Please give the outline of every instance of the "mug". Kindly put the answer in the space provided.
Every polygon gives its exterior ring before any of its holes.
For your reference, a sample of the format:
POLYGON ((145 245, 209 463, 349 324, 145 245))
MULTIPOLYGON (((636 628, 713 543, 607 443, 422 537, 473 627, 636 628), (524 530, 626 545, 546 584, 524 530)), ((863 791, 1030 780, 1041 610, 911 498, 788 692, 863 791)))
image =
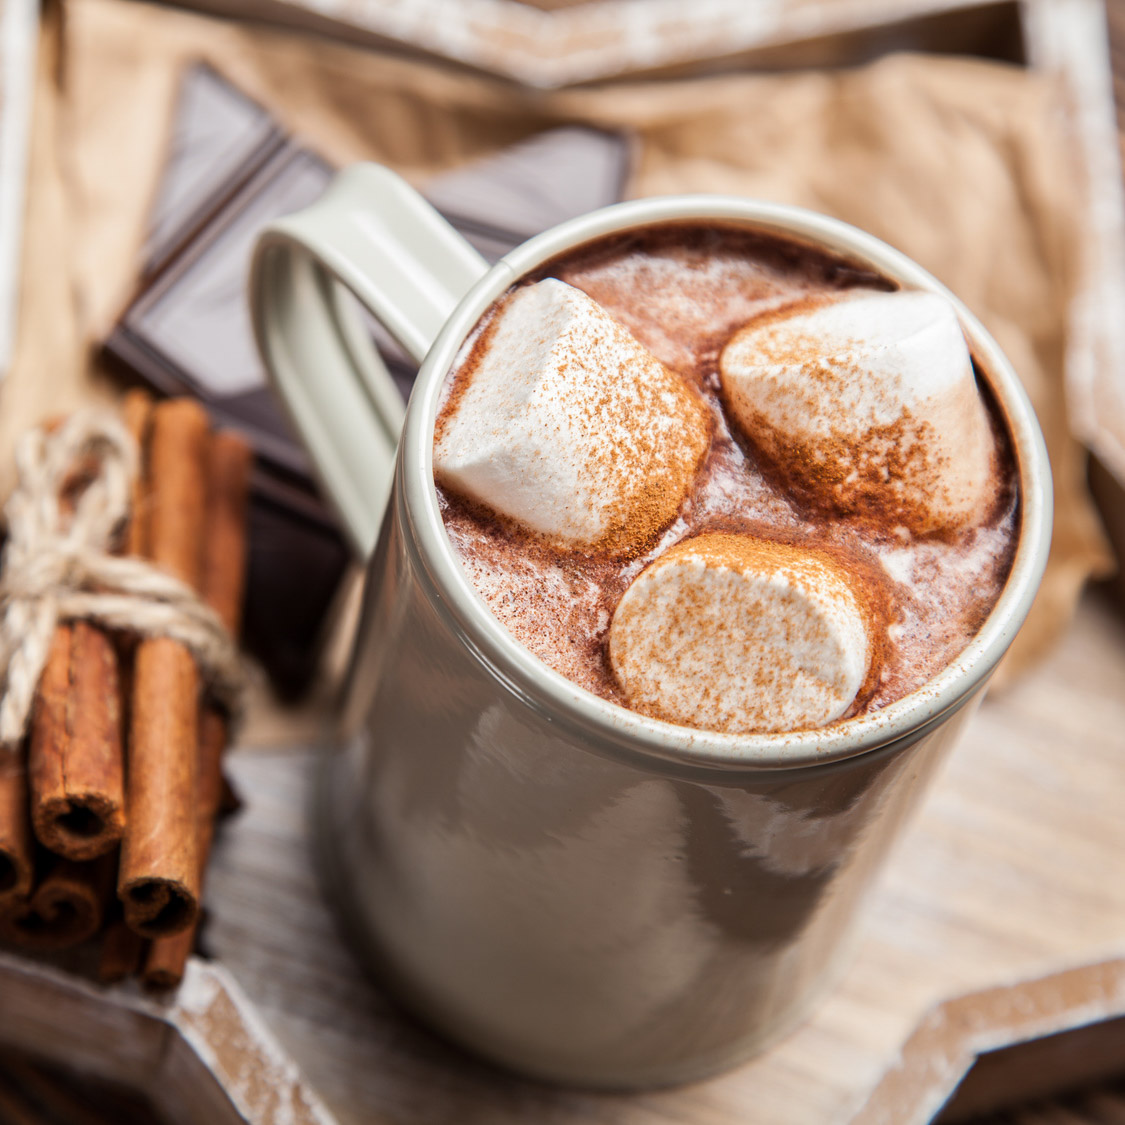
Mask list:
POLYGON ((323 767, 314 829, 326 888, 362 956, 408 1007, 434 1028, 488 1058, 534 1077, 618 1090, 687 1081, 739 1062, 795 1025, 843 964, 861 898, 926 786, 979 702, 987 680, 1025 617, 1046 563, 1051 521, 1050 474, 1042 437, 1018 378, 979 322, 932 277, 896 250, 846 224, 793 207, 722 196, 692 195, 625 202, 565 223, 517 248, 490 268, 404 181, 378 165, 359 165, 341 173, 318 203, 265 229, 257 244, 251 279, 252 314, 260 350, 358 553, 369 558, 365 602, 350 674, 343 747, 323 767), (877 712, 813 731, 747 736, 683 729, 633 712, 587 693, 538 661, 502 627, 470 585, 443 529, 433 480, 432 443, 442 381, 482 313, 520 277, 562 252, 610 233, 684 219, 717 222, 824 247, 903 286, 949 296, 1011 438, 1021 491, 1018 544, 1010 576, 994 609, 966 649, 922 688, 877 712), (421 365, 394 456, 402 407, 342 286, 353 293, 421 365))

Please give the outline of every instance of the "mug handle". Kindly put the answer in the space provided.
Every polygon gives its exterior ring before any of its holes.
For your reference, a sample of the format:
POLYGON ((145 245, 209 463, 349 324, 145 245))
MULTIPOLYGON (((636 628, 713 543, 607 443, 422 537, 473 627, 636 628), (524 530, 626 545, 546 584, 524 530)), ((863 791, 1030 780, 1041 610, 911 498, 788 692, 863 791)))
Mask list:
POLYGON ((259 235, 252 260, 249 291, 254 332, 260 354, 358 555, 365 560, 372 553, 391 485, 396 448, 405 412, 401 398, 357 311, 340 290, 343 285, 382 323, 414 360, 420 363, 459 300, 488 269, 488 263, 412 188, 390 169, 374 164, 356 164, 338 174, 320 199, 308 208, 267 225, 259 235))

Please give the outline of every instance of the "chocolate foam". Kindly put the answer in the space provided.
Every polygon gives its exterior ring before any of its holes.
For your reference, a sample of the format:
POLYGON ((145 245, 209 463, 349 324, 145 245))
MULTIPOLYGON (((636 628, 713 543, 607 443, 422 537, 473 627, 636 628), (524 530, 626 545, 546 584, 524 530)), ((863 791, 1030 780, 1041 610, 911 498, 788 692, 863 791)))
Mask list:
MULTIPOLYGON (((651 562, 681 540, 708 532, 731 532, 824 551, 843 561, 874 623, 869 676, 839 722, 883 707, 923 685, 963 650, 998 599, 1013 559, 1019 518, 1014 466, 1008 443, 986 390, 983 396, 998 443, 997 502, 982 523, 949 537, 921 539, 859 519, 827 518, 760 463, 751 444, 731 428, 721 403, 718 358, 729 338, 750 319, 800 300, 821 298, 856 287, 894 289, 887 281, 836 257, 793 242, 711 225, 673 224, 603 239, 547 264, 528 280, 554 276, 586 292, 662 361, 700 389, 714 420, 712 444, 678 513, 641 552, 618 558, 595 551, 563 551, 439 488, 439 504, 446 530, 470 581, 500 623, 534 655, 558 673, 607 700, 628 705, 607 661, 607 636, 613 612, 629 583, 651 562)), ((463 364, 482 335, 480 325, 458 359, 463 364)), ((456 382, 457 366, 446 383, 446 408, 456 382)))

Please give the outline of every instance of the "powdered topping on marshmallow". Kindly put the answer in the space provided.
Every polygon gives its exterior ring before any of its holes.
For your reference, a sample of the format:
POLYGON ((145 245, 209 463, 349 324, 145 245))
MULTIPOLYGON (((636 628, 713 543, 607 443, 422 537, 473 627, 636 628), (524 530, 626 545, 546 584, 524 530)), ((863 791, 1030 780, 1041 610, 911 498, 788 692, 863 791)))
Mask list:
POLYGON ((728 409, 765 464, 785 486, 817 506, 849 515, 871 516, 888 529, 900 524, 918 536, 964 528, 984 519, 995 499, 994 441, 986 411, 976 386, 971 359, 952 304, 939 295, 925 292, 854 290, 837 299, 804 301, 747 323, 727 344, 720 358, 721 384, 728 409))
POLYGON ((765 540, 746 534, 705 533, 675 545, 644 570, 627 589, 615 611, 608 634, 611 665, 631 708, 672 723, 728 733, 774 732, 817 728, 845 715, 865 681, 871 661, 872 635, 867 613, 844 568, 828 552, 765 540))
POLYGON ((442 486, 515 522, 559 546, 625 553, 642 545, 675 517, 709 444, 711 421, 707 406, 679 375, 662 364, 584 293, 560 281, 549 279, 517 289, 500 307, 459 374, 452 396, 439 418, 434 450, 435 475, 442 486))

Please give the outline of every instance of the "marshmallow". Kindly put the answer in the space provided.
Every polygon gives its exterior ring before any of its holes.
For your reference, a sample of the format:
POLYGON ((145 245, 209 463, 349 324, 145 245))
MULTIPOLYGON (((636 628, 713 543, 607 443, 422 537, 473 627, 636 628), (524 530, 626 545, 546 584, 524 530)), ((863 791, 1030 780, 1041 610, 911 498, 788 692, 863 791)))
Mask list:
POLYGON ((872 644, 867 616, 842 566, 825 553, 737 534, 707 533, 678 543, 645 569, 627 589, 614 614, 609 631, 609 659, 630 707, 650 716, 682 725, 729 733, 772 732, 817 728, 845 714, 868 674, 872 644))
POLYGON ((856 290, 828 303, 803 302, 750 322, 731 339, 720 357, 720 374, 727 407, 766 463, 786 485, 813 503, 844 514, 873 516, 888 528, 901 524, 917 535, 962 528, 983 519, 995 494, 994 443, 989 421, 975 383, 971 359, 954 310, 944 297, 926 292, 856 290))
POLYGON ((711 417, 702 399, 674 372, 663 365, 582 291, 550 278, 516 290, 501 307, 474 347, 439 421, 434 446, 435 475, 441 485, 515 521, 559 546, 625 553, 643 544, 675 517, 710 442, 711 417))

